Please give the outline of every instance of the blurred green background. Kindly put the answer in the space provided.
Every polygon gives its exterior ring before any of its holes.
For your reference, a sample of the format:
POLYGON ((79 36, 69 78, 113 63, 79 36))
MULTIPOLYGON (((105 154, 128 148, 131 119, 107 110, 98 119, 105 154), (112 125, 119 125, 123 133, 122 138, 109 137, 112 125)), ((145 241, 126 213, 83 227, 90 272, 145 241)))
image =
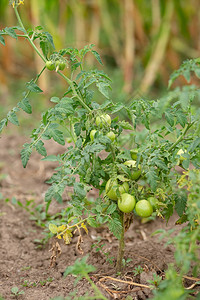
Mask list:
MULTIPOLYGON (((54 38, 54 42, 57 50, 68 47, 82 48, 87 44, 95 44, 95 48, 101 55, 104 64, 103 69, 112 78, 112 101, 127 101, 135 96, 159 97, 166 89, 170 73, 179 67, 183 60, 200 56, 200 17, 199 0, 192 0, 188 1, 182 0, 60 0, 25 0, 24 5, 19 6, 19 11, 27 29, 41 24, 54 38)), ((6 46, 0 45, 0 118, 21 99, 21 95, 25 86, 25 82, 30 81, 41 69, 44 63, 35 54, 26 41, 13 39, 6 37, 6 46)), ((42 75, 39 84, 45 95, 33 95, 33 109, 36 119, 41 117, 37 112, 44 109, 49 103, 49 96, 61 95, 65 92, 67 87, 57 77, 54 72, 46 72, 42 75)), ((0 0, 0 29, 12 26, 17 24, 13 9, 8 4, 9 0, 0 0)), ((97 64, 92 57, 88 55, 87 60, 88 67, 103 68, 97 64)), ((185 79, 181 77, 176 80, 174 86, 186 84, 185 79)), ((195 83, 196 78, 192 78, 191 80, 195 83)))

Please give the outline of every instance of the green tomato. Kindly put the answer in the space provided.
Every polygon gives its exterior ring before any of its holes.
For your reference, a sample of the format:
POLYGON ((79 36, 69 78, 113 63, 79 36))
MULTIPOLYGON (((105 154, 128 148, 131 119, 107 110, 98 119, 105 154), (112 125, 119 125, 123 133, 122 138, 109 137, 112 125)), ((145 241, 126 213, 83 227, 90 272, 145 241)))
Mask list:
POLYGON ((46 63, 46 67, 47 69, 53 71, 51 70, 55 70, 55 66, 53 61, 49 60, 51 61, 47 61, 46 63))
POLYGON ((103 114, 101 115, 96 117, 96 125, 100 127, 101 128, 106 125, 109 125, 110 127, 111 123, 111 117, 107 114, 103 114))
POLYGON ((131 195, 127 193, 124 193, 122 194, 120 199, 118 199, 118 207, 120 210, 121 211, 125 213, 129 213, 129 212, 133 211, 133 210, 135 206, 136 201, 134 197, 134 196, 131 195))
POLYGON ((137 157, 138 149, 134 149, 130 150, 130 151, 132 159, 136 161, 137 159, 137 157))
POLYGON ((127 182, 124 182, 124 183, 120 185, 117 180, 117 179, 112 180, 111 178, 107 181, 105 189, 106 191, 106 195, 112 200, 118 200, 117 191, 118 190, 120 194, 127 193, 129 189, 129 186, 127 182))
POLYGON ((95 133, 98 131, 96 130, 91 130, 90 135, 91 142, 92 141, 94 141, 95 133))
POLYGON ((136 169, 136 161, 134 160, 130 160, 125 162, 124 161, 124 165, 129 166, 127 167, 133 168, 131 171, 131 178, 132 180, 136 180, 139 179, 139 178, 141 175, 140 165, 138 169, 136 169))
POLYGON ((115 139, 115 133, 111 131, 107 133, 106 136, 113 142, 115 139))
POLYGON ((66 63, 65 62, 61 60, 57 60, 55 63, 57 69, 58 68, 60 70, 64 70, 66 65, 66 63))
POLYGON ((136 203, 135 210, 138 216, 143 217, 147 217, 151 216, 151 215, 153 212, 153 208, 149 201, 148 201, 144 199, 142 200, 141 200, 136 203))
POLYGON ((154 211, 155 211, 157 207, 158 201, 156 198, 151 196, 152 197, 148 197, 147 199, 151 205, 154 211))

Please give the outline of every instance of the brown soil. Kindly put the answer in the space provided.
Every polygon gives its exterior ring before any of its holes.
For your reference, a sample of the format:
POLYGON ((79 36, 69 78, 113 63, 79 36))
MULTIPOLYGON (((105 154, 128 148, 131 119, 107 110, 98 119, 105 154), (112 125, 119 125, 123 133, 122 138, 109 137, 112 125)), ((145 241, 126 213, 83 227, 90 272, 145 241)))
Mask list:
MULTIPOLYGON (((55 268, 50 268, 50 262, 52 243, 56 242, 51 238, 44 247, 39 248, 35 240, 44 238, 44 229, 36 225, 35 221, 30 220, 31 214, 11 201, 13 197, 25 204, 27 200, 34 200, 35 205, 44 204, 44 194, 48 187, 45 182, 52 174, 56 163, 40 161, 40 157, 36 152, 32 156, 25 170, 22 166, 19 153, 26 139, 14 136, 3 136, 0 140, 0 186, 1 190, 0 211, 0 295, 5 299, 16 299, 11 294, 11 288, 15 286, 24 291, 23 295, 18 296, 17 299, 41 300, 46 300, 58 296, 69 296, 70 292, 77 290, 78 297, 91 290, 86 280, 82 280, 74 287, 75 276, 62 277, 67 266, 71 265, 79 257, 83 256, 76 251, 77 236, 74 237, 70 245, 65 245, 62 241, 58 240, 63 253, 57 259, 55 268)), ((129 294, 134 299, 147 299, 153 295, 148 288, 142 288, 135 285, 116 281, 112 278, 148 285, 155 272, 162 277, 164 271, 173 260, 173 250, 171 246, 165 247, 165 241, 159 241, 158 236, 150 236, 154 231, 160 228, 170 229, 174 224, 177 216, 173 216, 167 226, 161 219, 157 219, 153 222, 142 224, 137 218, 126 233, 126 242, 125 259, 132 259, 124 268, 124 273, 120 277, 115 274, 115 267, 118 241, 109 232, 106 228, 97 229, 89 228, 89 234, 84 236, 83 250, 85 255, 89 254, 88 263, 96 266, 96 271, 90 275, 92 279, 108 299, 125 299, 129 294), (102 243, 105 244, 102 251, 97 252, 95 247, 90 247, 96 242, 98 237, 102 237, 102 243), (134 276, 133 269, 139 265, 144 269, 141 275, 134 276)), ((50 141, 46 144, 49 155, 61 153, 64 148, 50 141)), ((55 213, 61 209, 61 205, 55 202, 50 206, 50 213, 55 213)), ((62 205, 67 207, 67 201, 62 205)))

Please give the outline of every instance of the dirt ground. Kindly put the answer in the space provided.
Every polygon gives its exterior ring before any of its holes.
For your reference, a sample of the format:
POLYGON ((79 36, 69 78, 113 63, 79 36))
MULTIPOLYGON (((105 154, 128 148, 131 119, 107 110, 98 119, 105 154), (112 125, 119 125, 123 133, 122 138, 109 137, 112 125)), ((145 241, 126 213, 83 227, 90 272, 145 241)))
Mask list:
MULTIPOLYGON (((36 225, 35 221, 30 220, 31 214, 17 205, 13 204, 15 199, 19 200, 23 205, 28 200, 33 200, 35 205, 44 204, 44 194, 48 187, 45 182, 52 174, 56 163, 40 161, 40 157, 36 152, 32 156, 25 170, 22 166, 19 153, 26 139, 18 136, 2 136, 0 140, 0 295, 0 299, 11 299, 46 300, 58 296, 69 296, 70 292, 77 291, 77 297, 82 296, 85 292, 90 291, 90 285, 83 279, 74 287, 75 276, 62 277, 67 266, 72 265, 77 258, 83 256, 76 251, 77 236, 75 236, 70 245, 65 245, 62 240, 58 240, 61 246, 62 252, 55 267, 50 268, 50 262, 52 243, 56 242, 53 237, 40 249, 36 240, 44 238, 44 229, 36 225), (14 297, 11 292, 12 287, 18 287, 24 294, 14 297)), ((125 266, 123 274, 119 277, 115 271, 115 266, 118 242, 106 228, 89 228, 89 234, 84 236, 84 242, 82 246, 85 255, 89 255, 88 263, 94 265, 97 270, 89 275, 108 299, 125 299, 128 295, 135 299, 145 299, 153 297, 150 289, 138 286, 133 284, 151 285, 148 281, 153 278, 153 273, 162 276, 164 271, 173 260, 173 250, 171 246, 165 247, 165 241, 159 241, 158 236, 150 236, 154 231, 160 228, 170 229, 174 224, 177 216, 173 216, 167 226, 163 220, 159 219, 149 223, 143 224, 137 218, 126 233, 125 266), (98 241, 99 236, 101 240, 104 245, 101 252, 91 245, 98 241), (136 276, 133 271, 139 266, 143 267, 143 272, 136 276), (129 284, 113 280, 117 278, 126 281, 133 282, 129 284)), ((48 155, 61 153, 64 148, 50 141, 46 144, 48 151, 48 155)), ((55 213, 61 209, 61 205, 55 202, 50 206, 50 213, 55 213)), ((66 200, 62 207, 68 205, 66 200)), ((174 229, 179 230, 178 226, 174 229)))

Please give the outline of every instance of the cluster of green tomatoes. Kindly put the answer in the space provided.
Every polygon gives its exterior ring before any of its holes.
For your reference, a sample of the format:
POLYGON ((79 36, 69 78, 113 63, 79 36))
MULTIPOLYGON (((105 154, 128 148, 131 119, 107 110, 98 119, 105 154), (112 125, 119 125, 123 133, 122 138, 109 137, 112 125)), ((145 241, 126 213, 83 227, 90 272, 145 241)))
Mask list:
MULTIPOLYGON (((156 208, 158 200, 154 197, 148 197, 146 201, 146 199, 142 199, 136 202, 135 196, 129 193, 129 185, 127 181, 121 182, 121 184, 117 177, 116 179, 110 178, 107 182, 105 187, 105 191, 106 195, 110 200, 117 201, 119 210, 125 213, 131 213, 134 209, 138 216, 145 218, 151 216, 153 212, 156 208)), ((130 180, 136 181, 141 177, 141 171, 140 164, 137 169, 137 151, 131 151, 131 156, 132 160, 124 161, 124 165, 130 168, 130 180)), ((98 128, 102 129, 104 127, 108 128, 111 124, 111 117, 107 114, 104 114, 97 116, 95 121, 98 128)), ((116 138, 114 131, 109 131, 105 134, 113 143, 116 138)), ((90 137, 91 141, 94 141, 95 135, 98 130, 94 129, 90 131, 90 137)))
POLYGON ((56 70, 56 71, 60 70, 62 71, 64 70, 66 66, 66 62, 62 59, 58 58, 60 59, 54 60, 56 61, 52 60, 48 60, 45 65, 46 65, 46 68, 51 71, 56 70))

